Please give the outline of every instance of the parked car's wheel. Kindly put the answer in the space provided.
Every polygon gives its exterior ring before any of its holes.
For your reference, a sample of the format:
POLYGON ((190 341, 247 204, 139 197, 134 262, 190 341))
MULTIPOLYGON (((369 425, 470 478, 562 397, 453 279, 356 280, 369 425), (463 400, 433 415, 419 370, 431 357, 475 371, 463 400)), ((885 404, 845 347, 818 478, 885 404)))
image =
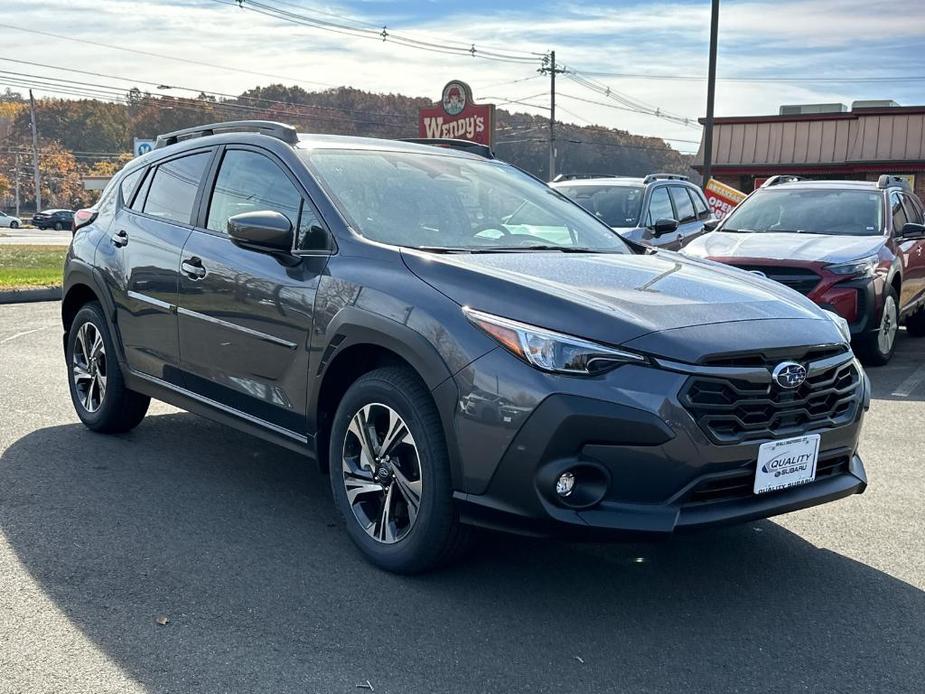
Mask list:
POLYGON ((67 336, 66 353, 71 398, 79 418, 91 430, 104 433, 115 433, 128 431, 139 424, 145 415, 150 401, 148 397, 127 389, 117 360, 114 346, 102 309, 98 303, 92 302, 83 306, 74 319, 67 336))
POLYGON ((890 286, 884 300, 884 304, 877 330, 866 334, 857 339, 857 351, 863 362, 868 365, 879 366, 887 364, 893 355, 899 322, 898 297, 895 290, 890 286))
POLYGON ((64 229, 64 225, 60 222, 55 222, 54 224, 54 228, 56 231, 60 231, 64 229))
POLYGON ((925 308, 921 308, 915 313, 905 319, 907 334, 913 337, 925 337, 925 308))
POLYGON ((11 221, 10 226, 11 229, 15 229, 19 228, 19 223, 16 221, 11 221))
POLYGON ((381 568, 398 573, 416 573, 444 564, 459 554, 466 544, 469 529, 459 524, 453 502, 447 450, 440 419, 430 394, 414 373, 404 368, 389 367, 375 370, 359 378, 346 392, 336 412, 331 431, 330 450, 330 478, 334 499, 345 520, 349 536, 367 559, 381 568))

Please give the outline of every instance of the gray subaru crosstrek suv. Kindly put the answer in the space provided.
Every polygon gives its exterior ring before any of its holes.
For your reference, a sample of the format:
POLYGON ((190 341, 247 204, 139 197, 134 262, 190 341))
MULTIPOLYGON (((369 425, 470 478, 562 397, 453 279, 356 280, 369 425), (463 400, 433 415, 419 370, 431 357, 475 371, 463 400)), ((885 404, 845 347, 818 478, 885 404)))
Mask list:
POLYGON ((94 209, 83 211, 66 260, 62 317, 71 399, 82 422, 97 432, 123 432, 141 423, 152 396, 303 453, 328 473, 333 496, 351 539, 368 559, 387 570, 414 573, 447 561, 462 549, 472 526, 579 538, 653 536, 792 511, 864 491, 867 479, 856 446, 869 398, 869 383, 849 347, 845 323, 780 284, 732 268, 624 242, 602 222, 546 185, 503 162, 431 145, 345 137, 301 135, 288 126, 262 121, 210 125, 160 136, 157 147, 117 173, 94 209))

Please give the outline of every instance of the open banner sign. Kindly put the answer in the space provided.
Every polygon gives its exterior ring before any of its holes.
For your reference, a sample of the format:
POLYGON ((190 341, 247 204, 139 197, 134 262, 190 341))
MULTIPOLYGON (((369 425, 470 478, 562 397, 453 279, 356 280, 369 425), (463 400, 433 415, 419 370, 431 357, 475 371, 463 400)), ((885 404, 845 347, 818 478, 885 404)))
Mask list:
POLYGON ((716 216, 721 218, 725 216, 745 198, 746 194, 713 178, 712 177, 704 188, 708 204, 711 209, 716 216))
POLYGON ((462 81, 455 80, 448 83, 443 89, 441 101, 433 106, 419 109, 419 138, 446 138, 467 140, 492 147, 494 143, 494 105, 490 104, 484 105, 474 104, 470 87, 462 81))

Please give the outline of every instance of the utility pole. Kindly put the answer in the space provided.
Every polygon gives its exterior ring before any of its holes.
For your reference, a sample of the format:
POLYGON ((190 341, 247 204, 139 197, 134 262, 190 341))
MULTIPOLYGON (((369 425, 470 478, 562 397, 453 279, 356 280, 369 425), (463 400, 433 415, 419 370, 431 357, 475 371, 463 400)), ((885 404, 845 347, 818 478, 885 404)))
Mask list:
POLYGON ((709 56, 706 115, 704 127, 704 156, 702 173, 704 187, 708 183, 712 175, 713 134, 714 116, 714 105, 716 74, 718 25, 719 11, 719 0, 712 0, 711 22, 709 56))
POLYGON ((548 178, 551 182, 555 175, 556 154, 555 125, 555 78, 557 73, 561 74, 567 71, 557 67, 555 50, 543 57, 543 65, 539 70, 540 73, 550 75, 550 104, 549 127, 549 169, 548 178))
POLYGON ((15 156, 15 167, 14 171, 15 183, 15 215, 18 219, 20 215, 20 154, 17 152, 15 156))
POLYGON ((30 88, 29 93, 31 116, 32 146, 35 194, 35 212, 40 211, 42 207, 41 200, 41 183, 39 167, 39 162, 37 146, 37 130, 35 108, 35 103, 32 91, 30 88))

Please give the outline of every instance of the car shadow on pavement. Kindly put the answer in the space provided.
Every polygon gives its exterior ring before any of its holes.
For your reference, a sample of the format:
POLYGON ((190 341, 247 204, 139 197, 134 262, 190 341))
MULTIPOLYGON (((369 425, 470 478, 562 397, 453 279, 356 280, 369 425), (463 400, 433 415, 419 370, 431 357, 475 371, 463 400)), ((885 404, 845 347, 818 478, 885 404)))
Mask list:
POLYGON ((676 690, 694 691, 913 690, 924 680, 925 593, 883 572, 812 544, 769 521, 652 543, 620 545, 569 544, 485 534, 466 561, 442 572, 416 577, 392 576, 368 566, 351 546, 330 499, 327 481, 299 456, 190 414, 150 416, 135 431, 121 436, 99 436, 75 424, 36 430, 13 443, 0 458, 0 529, 38 586, 105 654, 150 691, 246 691, 353 692, 368 680, 377 692, 611 691, 676 690))

